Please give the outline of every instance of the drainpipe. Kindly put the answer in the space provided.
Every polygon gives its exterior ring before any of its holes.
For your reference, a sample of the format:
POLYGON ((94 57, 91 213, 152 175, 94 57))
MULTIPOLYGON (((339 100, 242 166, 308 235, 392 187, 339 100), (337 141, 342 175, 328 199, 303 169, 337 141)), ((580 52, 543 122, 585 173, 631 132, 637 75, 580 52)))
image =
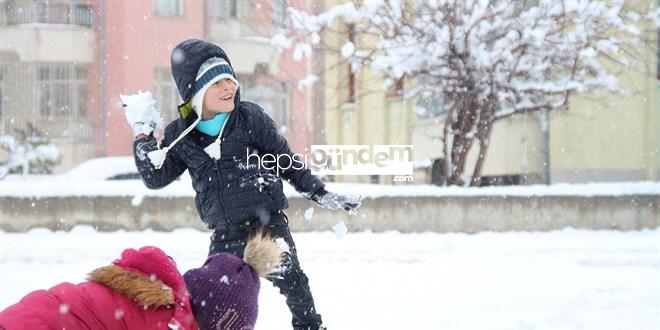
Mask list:
POLYGON ((98 146, 98 156, 101 157, 106 155, 106 149, 105 145, 106 141, 105 137, 106 133, 106 121, 105 88, 106 83, 105 79, 106 75, 105 50, 105 0, 99 0, 98 4, 99 20, 99 58, 98 56, 99 64, 99 77, 98 81, 99 95, 99 113, 98 146))

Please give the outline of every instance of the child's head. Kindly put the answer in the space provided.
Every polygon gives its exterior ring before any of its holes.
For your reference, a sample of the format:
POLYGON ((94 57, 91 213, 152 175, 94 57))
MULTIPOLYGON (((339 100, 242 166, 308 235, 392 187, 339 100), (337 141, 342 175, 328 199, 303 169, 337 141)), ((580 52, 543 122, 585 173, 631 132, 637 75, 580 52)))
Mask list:
POLYGON ((232 105, 238 104, 239 95, 238 91, 239 85, 229 58, 223 49, 212 43, 197 39, 189 39, 179 43, 171 52, 171 68, 173 77, 184 105, 190 107, 197 115, 197 119, 201 119, 204 108, 211 109, 208 111, 225 112, 233 110, 232 105), (206 93, 216 82, 226 79, 233 82, 235 86, 231 90, 233 94, 230 104, 225 100, 220 101, 222 96, 227 96, 228 92, 224 90, 220 93, 206 93), (206 94, 210 94, 207 108, 204 103, 206 94), (212 99, 214 94, 216 96, 215 100, 212 99), (212 101, 217 101, 215 105, 212 101))
POLYGON ((199 114, 202 108, 202 119, 211 119, 217 114, 223 112, 230 112, 234 110, 235 104, 235 95, 238 88, 239 84, 234 75, 233 70, 226 60, 218 57, 212 57, 204 62, 200 67, 198 71, 193 89, 192 107, 199 114))
MULTIPOLYGON (((224 51, 216 45, 202 40, 190 39, 182 42, 175 47, 171 54, 171 68, 173 76, 183 103, 179 108, 182 117, 187 123, 186 129, 166 147, 149 153, 152 164, 158 169, 162 166, 166 158, 168 151, 189 133, 204 119, 211 119, 221 112, 229 112, 234 110, 235 106, 240 100, 239 85, 228 57, 224 51), (197 118, 190 116, 193 111, 197 118)), ((220 159, 220 149, 218 144, 213 144, 204 149, 212 159, 220 159)))
POLYGON ((184 280, 191 297, 191 305, 197 321, 201 329, 253 329, 256 322, 258 310, 258 297, 260 286, 259 276, 265 276, 272 273, 281 263, 281 252, 276 243, 270 238, 258 233, 246 243, 244 261, 230 253, 221 253, 210 256, 202 267, 190 270, 184 274, 184 280))

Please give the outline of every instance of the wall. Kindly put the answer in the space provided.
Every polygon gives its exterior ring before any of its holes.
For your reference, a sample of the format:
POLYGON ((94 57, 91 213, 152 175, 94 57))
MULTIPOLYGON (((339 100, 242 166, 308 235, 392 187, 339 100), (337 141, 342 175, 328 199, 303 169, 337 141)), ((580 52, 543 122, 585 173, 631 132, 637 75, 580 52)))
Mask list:
MULTIPOLYGON (((159 67, 170 68, 170 55, 173 48, 180 42, 189 38, 202 38, 204 25, 202 1, 184 1, 185 5, 182 17, 165 17, 157 15, 153 7, 155 1, 116 1, 106 0, 103 10, 105 17, 105 33, 100 37, 105 38, 105 54, 100 54, 106 64, 105 87, 105 99, 98 102, 104 102, 105 127, 98 127, 95 131, 105 135, 105 141, 98 155, 106 156, 131 155, 133 136, 118 105, 120 93, 134 93, 138 91, 154 90, 154 68, 159 67)), ((162 113, 169 112, 176 113, 176 109, 161 109, 162 113)), ((98 108, 92 117, 99 117, 98 108)))
MULTIPOLYGON (((363 203, 358 216, 350 216, 341 211, 330 211, 314 207, 311 219, 307 220, 304 214, 312 205, 309 201, 299 198, 289 198, 290 208, 286 211, 293 231, 327 231, 342 219, 350 231, 370 231, 379 232, 393 230, 404 232, 459 232, 474 233, 482 231, 545 231, 565 228, 635 230, 660 227, 660 194, 649 195, 605 196, 590 197, 580 196, 498 196, 390 197, 369 198, 363 203)), ((169 230, 186 227, 205 228, 198 217, 192 197, 147 197, 140 201, 132 197, 77 197, 49 198, 5 197, 0 199, 0 230, 22 232, 34 227, 43 227, 55 230, 67 230, 77 224, 89 224, 102 231, 122 229, 141 230, 148 228, 159 230, 169 230)))

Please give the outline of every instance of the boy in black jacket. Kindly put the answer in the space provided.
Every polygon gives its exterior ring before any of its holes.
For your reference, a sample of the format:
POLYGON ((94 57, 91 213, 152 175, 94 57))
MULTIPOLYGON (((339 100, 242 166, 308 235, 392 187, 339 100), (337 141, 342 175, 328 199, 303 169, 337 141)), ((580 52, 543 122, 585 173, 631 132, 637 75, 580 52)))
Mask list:
POLYGON ((289 230, 287 216, 281 211, 289 206, 282 189, 282 176, 304 196, 329 209, 343 209, 353 214, 362 202, 360 196, 341 196, 324 190, 324 184, 307 169, 295 170, 291 161, 294 155, 284 138, 279 135, 275 123, 258 105, 240 100, 240 85, 236 78, 228 56, 219 46, 200 40, 189 39, 176 46, 171 55, 172 72, 183 102, 179 107, 180 117, 167 125, 160 150, 152 133, 160 117, 149 94, 147 102, 137 96, 122 96, 127 119, 135 134, 134 153, 136 164, 145 183, 150 189, 159 189, 174 181, 187 169, 191 175, 193 187, 196 193, 195 201, 200 217, 213 232, 209 255, 221 252, 230 252, 241 257, 248 236, 260 228, 286 242, 282 273, 269 279, 286 297, 292 316, 293 329, 323 329, 320 315, 316 312, 306 276, 299 265, 295 245, 289 230), (279 160, 280 173, 262 168, 252 159, 248 164, 248 156, 271 154, 279 160), (276 157, 285 154, 290 157, 276 157))

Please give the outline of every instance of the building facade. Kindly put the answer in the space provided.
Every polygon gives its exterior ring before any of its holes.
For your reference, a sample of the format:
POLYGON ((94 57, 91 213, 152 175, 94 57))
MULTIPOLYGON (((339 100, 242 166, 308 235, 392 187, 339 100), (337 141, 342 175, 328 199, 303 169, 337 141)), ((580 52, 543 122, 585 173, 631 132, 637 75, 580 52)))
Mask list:
POLYGON ((85 158, 94 154, 94 123, 90 114, 94 104, 91 92, 91 76, 97 60, 96 45, 98 36, 94 21, 94 4, 81 1, 54 1, 0 0, 0 135, 11 134, 14 129, 24 128, 28 122, 32 123, 58 145, 61 153, 73 158, 85 158))
POLYGON ((65 170, 88 158, 108 156, 130 155, 132 151, 132 132, 126 123, 120 105, 119 94, 149 90, 153 93, 167 123, 178 116, 176 109, 181 101, 170 72, 170 53, 176 44, 188 38, 202 38, 219 44, 231 58, 241 84, 242 99, 261 104, 280 126, 280 130, 297 150, 311 145, 316 126, 312 88, 297 88, 297 82, 308 75, 312 62, 294 61, 289 53, 278 53, 269 40, 285 23, 287 6, 307 6, 308 2, 215 0, 144 0, 124 1, 102 0, 0 0, 0 136, 32 122, 59 147, 62 158, 58 171, 65 170))
MULTIPOLYGON (((619 76, 619 86, 632 94, 625 98, 603 94, 595 98, 573 97, 568 110, 555 112, 545 118, 538 115, 517 115, 495 123, 482 173, 485 184, 528 184, 543 183, 660 180, 660 60, 658 33, 646 37, 656 41, 655 45, 644 49, 645 64, 632 68, 619 76), (544 122, 548 124, 548 130, 543 130, 544 122)), ((416 167, 414 182, 429 184, 432 180, 432 163, 445 159, 442 149, 443 126, 445 118, 440 100, 408 99, 401 97, 402 92, 414 86, 414 79, 397 82, 388 91, 382 88, 383 77, 366 67, 354 74, 338 52, 324 52, 323 93, 326 140, 332 144, 413 144, 416 167), (416 107, 428 108, 426 112, 414 111, 416 107)), ((339 50, 347 38, 361 48, 377 45, 375 41, 353 33, 349 25, 335 22, 331 27, 332 33, 322 36, 330 49, 339 50)), ((389 177, 336 177, 337 181, 388 183, 392 181, 389 177)), ((478 146, 472 148, 466 163, 466 175, 470 175, 478 156, 478 146)), ((326 10, 344 1, 325 1, 326 10)))

